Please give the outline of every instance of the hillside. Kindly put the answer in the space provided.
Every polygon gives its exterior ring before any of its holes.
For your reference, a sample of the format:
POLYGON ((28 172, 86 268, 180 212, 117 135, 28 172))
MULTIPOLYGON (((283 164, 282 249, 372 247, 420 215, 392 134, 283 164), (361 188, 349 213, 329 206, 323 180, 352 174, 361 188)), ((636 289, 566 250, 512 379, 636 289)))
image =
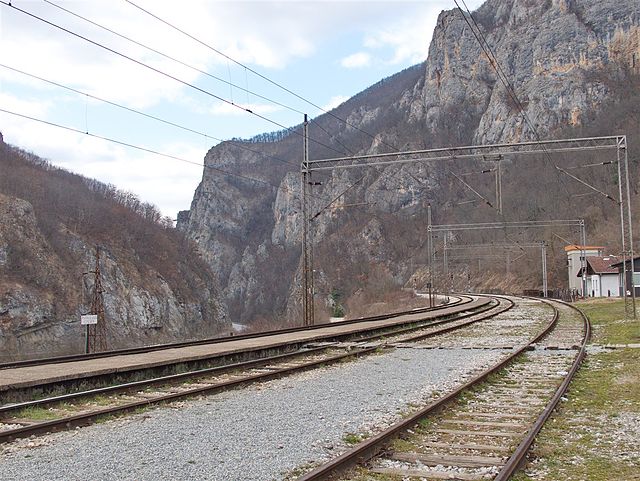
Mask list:
POLYGON ((84 346, 84 331, 79 322, 80 314, 88 313, 92 276, 83 274, 93 269, 95 246, 100 246, 102 257, 101 267, 108 332, 107 347, 115 348, 209 336, 230 329, 225 309, 219 301, 217 282, 209 267, 200 258, 192 242, 171 227, 171 221, 163 218, 154 206, 141 202, 134 195, 52 166, 36 156, 4 143, 0 137, 0 298, 0 350, 3 359, 81 352, 84 346))
MULTIPOLYGON (((480 201, 452 175, 487 169, 487 163, 426 163, 361 171, 356 169, 317 177, 323 184, 315 189, 315 210, 355 183, 339 203, 361 205, 346 209, 329 209, 315 221, 317 302, 320 311, 327 313, 326 298, 333 288, 343 292, 350 312, 415 278, 424 281, 426 204, 433 206, 434 223, 586 218, 589 240, 608 245, 613 254, 619 249, 616 206, 594 197, 585 197, 582 186, 558 175, 548 158, 504 161, 504 216, 480 201)), ((556 0, 537 2, 520 0, 489 0, 473 14, 541 138, 628 133, 633 173, 637 171, 640 55, 640 21, 635 0, 556 0)), ((303 145, 298 134, 271 136, 268 142, 227 142, 210 149, 204 163, 281 184, 279 191, 206 169, 189 211, 182 213, 178 227, 194 240, 218 278, 232 318, 241 322, 262 319, 300 318, 300 242, 299 163, 303 145)), ((311 124, 310 136, 332 149, 310 142, 310 158, 317 159, 353 154, 529 140, 537 136, 526 124, 458 10, 440 14, 426 61, 374 85, 311 124)), ((539 254, 530 253, 505 269, 505 259, 467 260, 454 270, 454 280, 461 289, 469 282, 476 289, 498 288, 513 291, 540 287, 539 254)), ((550 287, 562 287, 566 279, 563 238, 577 242, 577 232, 509 232, 510 239, 550 242, 550 287)), ((606 190, 616 190, 614 170, 590 170, 581 175, 606 190)), ((502 241, 508 233, 500 232, 453 237, 450 241, 464 243, 502 241)), ((484 195, 492 199, 493 176, 466 178, 484 195)), ((574 168, 594 157, 562 155, 552 160, 574 168)))

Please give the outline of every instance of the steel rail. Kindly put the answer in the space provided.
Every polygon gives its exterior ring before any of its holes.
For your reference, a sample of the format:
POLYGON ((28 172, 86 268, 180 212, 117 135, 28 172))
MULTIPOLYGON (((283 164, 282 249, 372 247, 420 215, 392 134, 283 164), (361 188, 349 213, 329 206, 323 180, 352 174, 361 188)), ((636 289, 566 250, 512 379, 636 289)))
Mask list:
MULTIPOLYGON (((586 347, 591 337, 591 327, 589 319, 581 310, 574 306, 563 301, 556 300, 556 301, 577 311, 583 319, 584 323, 584 335, 580 349, 570 369, 564 379, 543 411, 539 416, 527 434, 507 461, 493 481, 507 481, 515 473, 525 460, 526 456, 536 437, 568 389, 571 382, 586 355, 586 347)), ((552 305, 549 301, 542 300, 545 304, 552 305)))
POLYGON ((111 394, 161 384, 166 384, 211 374, 223 374, 237 369, 252 368, 297 357, 315 354, 331 349, 333 345, 313 348, 246 361, 174 374, 98 388, 75 392, 39 399, 4 405, 0 407, 0 416, 23 409, 33 407, 41 407, 82 398, 105 394, 111 394))
MULTIPOLYGON (((208 344, 214 344, 232 341, 257 338, 323 328, 328 327, 329 323, 263 331, 258 333, 244 334, 229 336, 151 345, 147 346, 121 349, 85 354, 76 354, 46 358, 32 359, 0 363, 0 370, 21 367, 70 362, 81 360, 96 359, 120 355, 134 354, 150 352, 161 350, 208 344)), ((339 325, 345 325, 387 319, 404 315, 438 311, 453 306, 473 302, 473 297, 465 296, 466 300, 461 298, 456 301, 432 307, 417 308, 412 310, 400 311, 380 315, 356 318, 343 321, 339 325)))
MULTIPOLYGON (((196 388, 177 393, 173 393, 103 409, 9 430, 0 431, 0 444, 18 438, 90 424, 101 417, 128 412, 139 408, 205 393, 212 393, 250 383, 266 381, 296 372, 307 370, 318 366, 331 364, 352 357, 357 357, 375 352, 382 346, 370 346, 356 349, 352 352, 341 354, 324 359, 309 362, 297 366, 278 369, 268 373, 261 373, 219 383, 209 386, 196 388)), ((215 373, 221 373, 240 368, 249 368, 300 355, 312 354, 335 347, 335 344, 305 351, 276 356, 224 366, 140 381, 114 386, 11 405, 0 408, 0 413, 15 411, 26 407, 41 406, 74 399, 108 393, 120 392, 155 384, 160 384, 215 373)), ((514 307, 512 302, 506 307, 469 322, 476 322, 499 314, 514 307)), ((480 312, 475 312, 463 315, 482 315, 489 311, 500 307, 500 303, 480 312)), ((450 331, 450 326, 428 334, 433 336, 450 331)), ((466 323, 453 327, 457 329, 468 325, 466 323)), ((453 322, 460 319, 454 318, 447 322, 453 322)), ((390 334, 384 333, 377 336, 382 337, 390 334)), ((437 321, 440 323, 448 321, 437 321)))
POLYGON ((278 378, 294 372, 299 372, 319 366, 333 363, 372 352, 377 350, 378 346, 356 350, 328 358, 307 363, 302 365, 278 369, 267 373, 260 373, 227 381, 210 386, 194 388, 187 391, 167 394, 151 399, 146 399, 90 412, 84 413, 4 431, 0 431, 0 444, 19 438, 77 427, 89 424, 104 416, 119 414, 154 405, 168 402, 183 398, 206 393, 210 394, 253 382, 261 382, 278 378))
MULTIPOLYGON (((433 336, 447 333, 476 323, 485 319, 474 319, 455 325, 446 327, 434 333, 430 332, 429 333, 421 334, 399 341, 399 343, 406 343, 419 341, 433 336)), ((507 298, 508 303, 506 307, 497 305, 490 309, 497 309, 497 312, 491 314, 491 317, 508 311, 514 307, 515 303, 507 298)), ((464 316, 468 318, 472 316, 464 316)))
MULTIPOLYGON (((138 388, 184 380, 211 374, 220 374, 238 369, 255 367, 298 357, 322 352, 337 347, 335 342, 323 346, 308 348, 304 348, 294 352, 286 353, 230 364, 163 376, 81 391, 0 406, 0 415, 18 411, 25 408, 34 407, 41 407, 67 401, 103 394, 112 394, 138 388)), ((378 333, 364 338, 357 338, 358 343, 367 342, 389 336, 395 336, 410 332, 457 321, 468 317, 481 315, 488 311, 498 308, 500 304, 497 304, 458 316, 405 328, 401 328, 394 331, 378 333)), ((425 334, 421 334, 410 340, 423 339, 454 330, 499 314, 513 307, 509 306, 487 316, 460 324, 444 328, 425 334)))
MULTIPOLYGON (((376 334, 369 336, 357 338, 357 342, 365 342, 387 336, 395 336, 406 333, 428 328, 461 320, 471 317, 483 314, 499 307, 500 303, 495 304, 489 304, 463 314, 461 313, 451 314, 451 317, 446 316, 442 319, 429 322, 425 324, 396 329, 387 333, 376 334)), ((490 314, 492 315, 477 320, 473 320, 460 325, 453 326, 438 330, 432 335, 441 334, 477 322, 496 315, 504 311, 490 314)), ((424 335, 418 335, 416 338, 422 337, 424 335)), ((430 333, 425 336, 430 337, 430 333)), ((512 308, 510 307, 504 310, 512 308)))
POLYGON ((552 305, 554 313, 553 317, 544 330, 531 341, 513 353, 505 359, 464 384, 378 434, 360 443, 351 449, 297 479, 297 481, 324 481, 329 480, 355 466, 371 459, 392 441, 404 432, 414 426, 422 419, 438 410, 457 398, 463 392, 487 379, 491 375, 499 371, 510 363, 517 357, 546 336, 555 328, 559 317, 559 311, 552 305))

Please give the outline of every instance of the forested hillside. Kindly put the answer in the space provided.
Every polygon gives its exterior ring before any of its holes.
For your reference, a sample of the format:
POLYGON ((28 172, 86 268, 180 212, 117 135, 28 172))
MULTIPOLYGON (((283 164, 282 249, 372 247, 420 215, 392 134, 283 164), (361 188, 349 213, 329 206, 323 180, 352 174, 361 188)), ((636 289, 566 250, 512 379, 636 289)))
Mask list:
POLYGON ((82 351, 84 333, 79 324, 79 314, 87 313, 93 276, 82 274, 93 270, 95 246, 99 246, 102 253, 102 271, 108 335, 107 343, 110 348, 213 335, 229 328, 224 306, 219 303, 216 280, 209 267, 201 259, 193 243, 172 227, 172 221, 162 217, 157 208, 138 199, 135 195, 52 166, 47 161, 0 141, 0 209, 2 221, 0 225, 0 351, 5 358, 15 355, 33 357, 38 355, 82 351))

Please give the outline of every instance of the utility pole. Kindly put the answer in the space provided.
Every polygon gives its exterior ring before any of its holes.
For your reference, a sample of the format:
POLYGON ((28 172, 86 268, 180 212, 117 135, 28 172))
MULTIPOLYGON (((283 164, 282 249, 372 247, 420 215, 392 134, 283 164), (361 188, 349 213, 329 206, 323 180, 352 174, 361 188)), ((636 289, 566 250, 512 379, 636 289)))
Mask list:
POLYGON ((501 164, 502 156, 498 156, 498 158, 496 161, 496 203, 498 212, 501 216, 503 214, 502 205, 502 189, 501 168, 501 164))
POLYGON ((100 261, 100 248, 96 245, 95 254, 95 270, 90 272, 94 274, 93 292, 92 296, 90 313, 97 316, 97 323, 87 325, 85 352, 88 353, 107 350, 106 336, 105 313, 103 295, 103 290, 101 278, 100 261))
POLYGON ((434 266, 433 259, 433 244, 432 221, 431 204, 429 203, 427 207, 427 222, 428 238, 427 240, 428 244, 427 248, 428 254, 428 259, 429 279, 428 283, 429 295, 429 307, 434 307, 435 304, 433 296, 433 278, 434 280, 433 271, 434 266))
POLYGON ((547 270, 547 259, 546 250, 547 246, 545 241, 542 241, 541 244, 542 268, 543 295, 544 298, 548 297, 548 291, 547 270))
POLYGON ((303 313, 304 317, 303 322, 303 326, 311 326, 315 324, 314 313, 313 244, 313 240, 311 234, 311 219, 309 201, 312 186, 311 173, 309 170, 308 126, 308 120, 307 115, 305 113, 303 127, 303 160, 301 168, 302 176, 302 183, 301 187, 302 193, 303 226, 302 250, 303 262, 303 313))

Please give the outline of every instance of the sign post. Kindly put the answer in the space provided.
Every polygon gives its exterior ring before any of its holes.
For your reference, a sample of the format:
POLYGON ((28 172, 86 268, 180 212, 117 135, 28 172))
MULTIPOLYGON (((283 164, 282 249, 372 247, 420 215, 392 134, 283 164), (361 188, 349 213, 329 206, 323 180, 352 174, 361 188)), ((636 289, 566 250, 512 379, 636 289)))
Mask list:
POLYGON ((86 326, 85 335, 85 354, 89 353, 89 333, 90 325, 96 325, 98 316, 94 314, 88 315, 81 315, 81 325, 86 326))

